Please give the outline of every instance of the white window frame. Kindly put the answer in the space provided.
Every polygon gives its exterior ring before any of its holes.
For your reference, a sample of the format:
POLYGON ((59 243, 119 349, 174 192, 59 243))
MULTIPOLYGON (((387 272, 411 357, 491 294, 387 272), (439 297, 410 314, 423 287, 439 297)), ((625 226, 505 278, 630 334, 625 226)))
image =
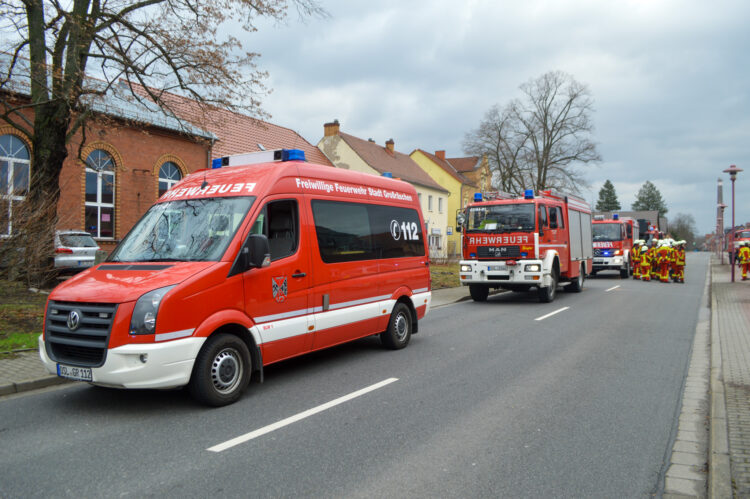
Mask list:
POLYGON ((428 195, 428 211, 432 212, 433 210, 433 197, 432 195, 428 195))
POLYGON ((442 197, 438 197, 438 211, 439 213, 443 213, 443 199, 442 197))
POLYGON ((183 177, 182 172, 176 162, 172 161, 165 161, 160 165, 159 170, 157 184, 157 192, 160 192, 160 183, 164 182, 167 186, 167 190, 171 189, 175 184, 182 180, 183 177), (169 163, 174 166, 180 177, 176 179, 172 178, 162 177, 162 168, 169 163))
POLYGON ((16 139, 20 144, 23 149, 19 148, 11 151, 0 150, 0 160, 8 163, 6 183, 7 181, 7 191, 0 193, 0 198, 8 201, 8 222, 6 227, 0 227, 1 232, 0 237, 6 238, 12 236, 13 204, 15 203, 22 202, 26 199, 26 195, 18 195, 13 193, 14 183, 14 173, 17 168, 21 167, 25 167, 27 171, 27 178, 26 193, 28 193, 30 178, 30 159, 20 159, 15 157, 16 153, 22 150, 26 150, 26 155, 30 157, 30 152, 28 147, 23 140, 12 134, 4 134, 16 139))
MULTIPOLYGON (((86 173, 93 173, 97 174, 97 190, 96 201, 85 201, 85 207, 97 207, 97 229, 95 234, 92 233, 92 237, 99 239, 104 239, 108 240, 115 239, 115 230, 116 226, 115 222, 117 214, 115 207, 116 203, 115 164, 114 159, 109 151, 102 149, 109 157, 109 162, 111 165, 111 170, 104 170, 101 164, 99 169, 90 167, 87 157, 86 166, 86 173), (101 237, 102 219, 102 208, 112 208, 112 237, 101 237), (106 203, 101 201, 102 197, 102 180, 105 175, 112 177, 111 186, 112 184, 112 203, 106 203)), ((89 231, 88 226, 85 231, 89 231)), ((96 151, 92 151, 89 156, 94 152, 96 151)))

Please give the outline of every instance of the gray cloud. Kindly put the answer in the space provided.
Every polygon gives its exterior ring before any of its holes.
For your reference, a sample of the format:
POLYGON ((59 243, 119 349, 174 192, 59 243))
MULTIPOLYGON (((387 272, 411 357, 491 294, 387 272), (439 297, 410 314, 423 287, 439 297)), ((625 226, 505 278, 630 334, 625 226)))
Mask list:
POLYGON ((671 213, 693 213, 700 232, 710 232, 714 226, 716 181, 730 164, 749 170, 738 177, 737 222, 750 221, 750 196, 742 196, 750 182, 749 142, 750 116, 748 61, 750 3, 738 0, 716 2, 665 0, 626 0, 612 3, 592 0, 504 2, 490 1, 449 2, 442 0, 383 1, 370 3, 320 0, 330 19, 310 19, 303 23, 291 16, 284 26, 260 25, 260 31, 244 39, 246 49, 261 52, 260 66, 271 74, 268 83, 274 90, 263 102, 274 123, 295 129, 314 144, 322 137, 322 123, 338 117, 343 131, 382 143, 392 137, 399 151, 446 149, 449 156, 460 156, 463 135, 476 126, 487 108, 520 96, 518 85, 549 70, 563 70, 589 86, 595 99, 596 140, 604 160, 600 166, 586 168, 591 187, 586 196, 594 201, 605 178, 613 181, 624 209, 630 207, 640 186, 648 179, 660 189, 671 213))

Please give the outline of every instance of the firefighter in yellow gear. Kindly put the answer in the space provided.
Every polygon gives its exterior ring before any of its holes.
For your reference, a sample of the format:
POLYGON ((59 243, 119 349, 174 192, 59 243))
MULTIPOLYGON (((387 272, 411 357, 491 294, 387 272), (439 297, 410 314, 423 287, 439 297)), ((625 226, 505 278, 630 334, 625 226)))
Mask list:
POLYGON ((672 250, 667 241, 665 240, 657 250, 657 260, 659 272, 659 280, 664 283, 669 283, 669 271, 671 264, 672 256, 672 250))
POLYGON ((630 252, 630 260, 633 264, 633 279, 641 279, 641 246, 642 240, 638 239, 633 245, 633 249, 630 252))
POLYGON ((652 262, 651 262, 653 254, 652 249, 647 246, 644 243, 641 247, 640 252, 641 279, 644 281, 650 281, 651 270, 652 262))
POLYGON ((685 250, 686 240, 681 240, 676 243, 674 250, 674 263, 673 278, 674 282, 684 283, 685 255, 685 250))
POLYGON ((742 280, 746 280, 748 279, 747 275, 750 268, 750 246, 747 241, 743 241, 739 250, 738 255, 739 263, 742 269, 742 280))
POLYGON ((650 248, 649 251, 651 254, 651 260, 650 277, 652 281, 658 281, 660 276, 658 255, 657 252, 661 245, 661 240, 657 239, 654 239, 650 248))

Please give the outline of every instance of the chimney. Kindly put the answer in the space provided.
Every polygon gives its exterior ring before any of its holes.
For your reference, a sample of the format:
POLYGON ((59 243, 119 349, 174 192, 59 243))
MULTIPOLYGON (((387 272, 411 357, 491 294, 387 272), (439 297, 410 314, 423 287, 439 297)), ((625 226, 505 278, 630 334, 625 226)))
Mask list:
POLYGON ((435 151, 435 156, 442 160, 445 160, 445 150, 437 150, 439 151, 435 151))
POLYGON ((332 122, 324 124, 324 136, 326 137, 339 135, 340 124, 337 118, 332 122))
POLYGON ((393 139, 391 138, 392 139, 388 139, 385 144, 388 151, 393 154, 394 152, 395 144, 393 139))

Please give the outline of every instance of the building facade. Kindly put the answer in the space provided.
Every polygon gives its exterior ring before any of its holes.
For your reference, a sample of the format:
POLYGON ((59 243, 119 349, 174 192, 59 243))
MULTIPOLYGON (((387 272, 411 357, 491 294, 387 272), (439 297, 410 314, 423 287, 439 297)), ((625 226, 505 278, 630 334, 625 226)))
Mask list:
POLYGON ((366 140, 341 132, 339 121, 324 124, 324 135, 317 146, 334 166, 376 175, 388 174, 412 184, 418 193, 427 232, 427 239, 431 258, 440 259, 447 257, 448 198, 450 193, 428 175, 407 155, 395 150, 395 142, 390 138, 383 147, 372 140, 366 140))

